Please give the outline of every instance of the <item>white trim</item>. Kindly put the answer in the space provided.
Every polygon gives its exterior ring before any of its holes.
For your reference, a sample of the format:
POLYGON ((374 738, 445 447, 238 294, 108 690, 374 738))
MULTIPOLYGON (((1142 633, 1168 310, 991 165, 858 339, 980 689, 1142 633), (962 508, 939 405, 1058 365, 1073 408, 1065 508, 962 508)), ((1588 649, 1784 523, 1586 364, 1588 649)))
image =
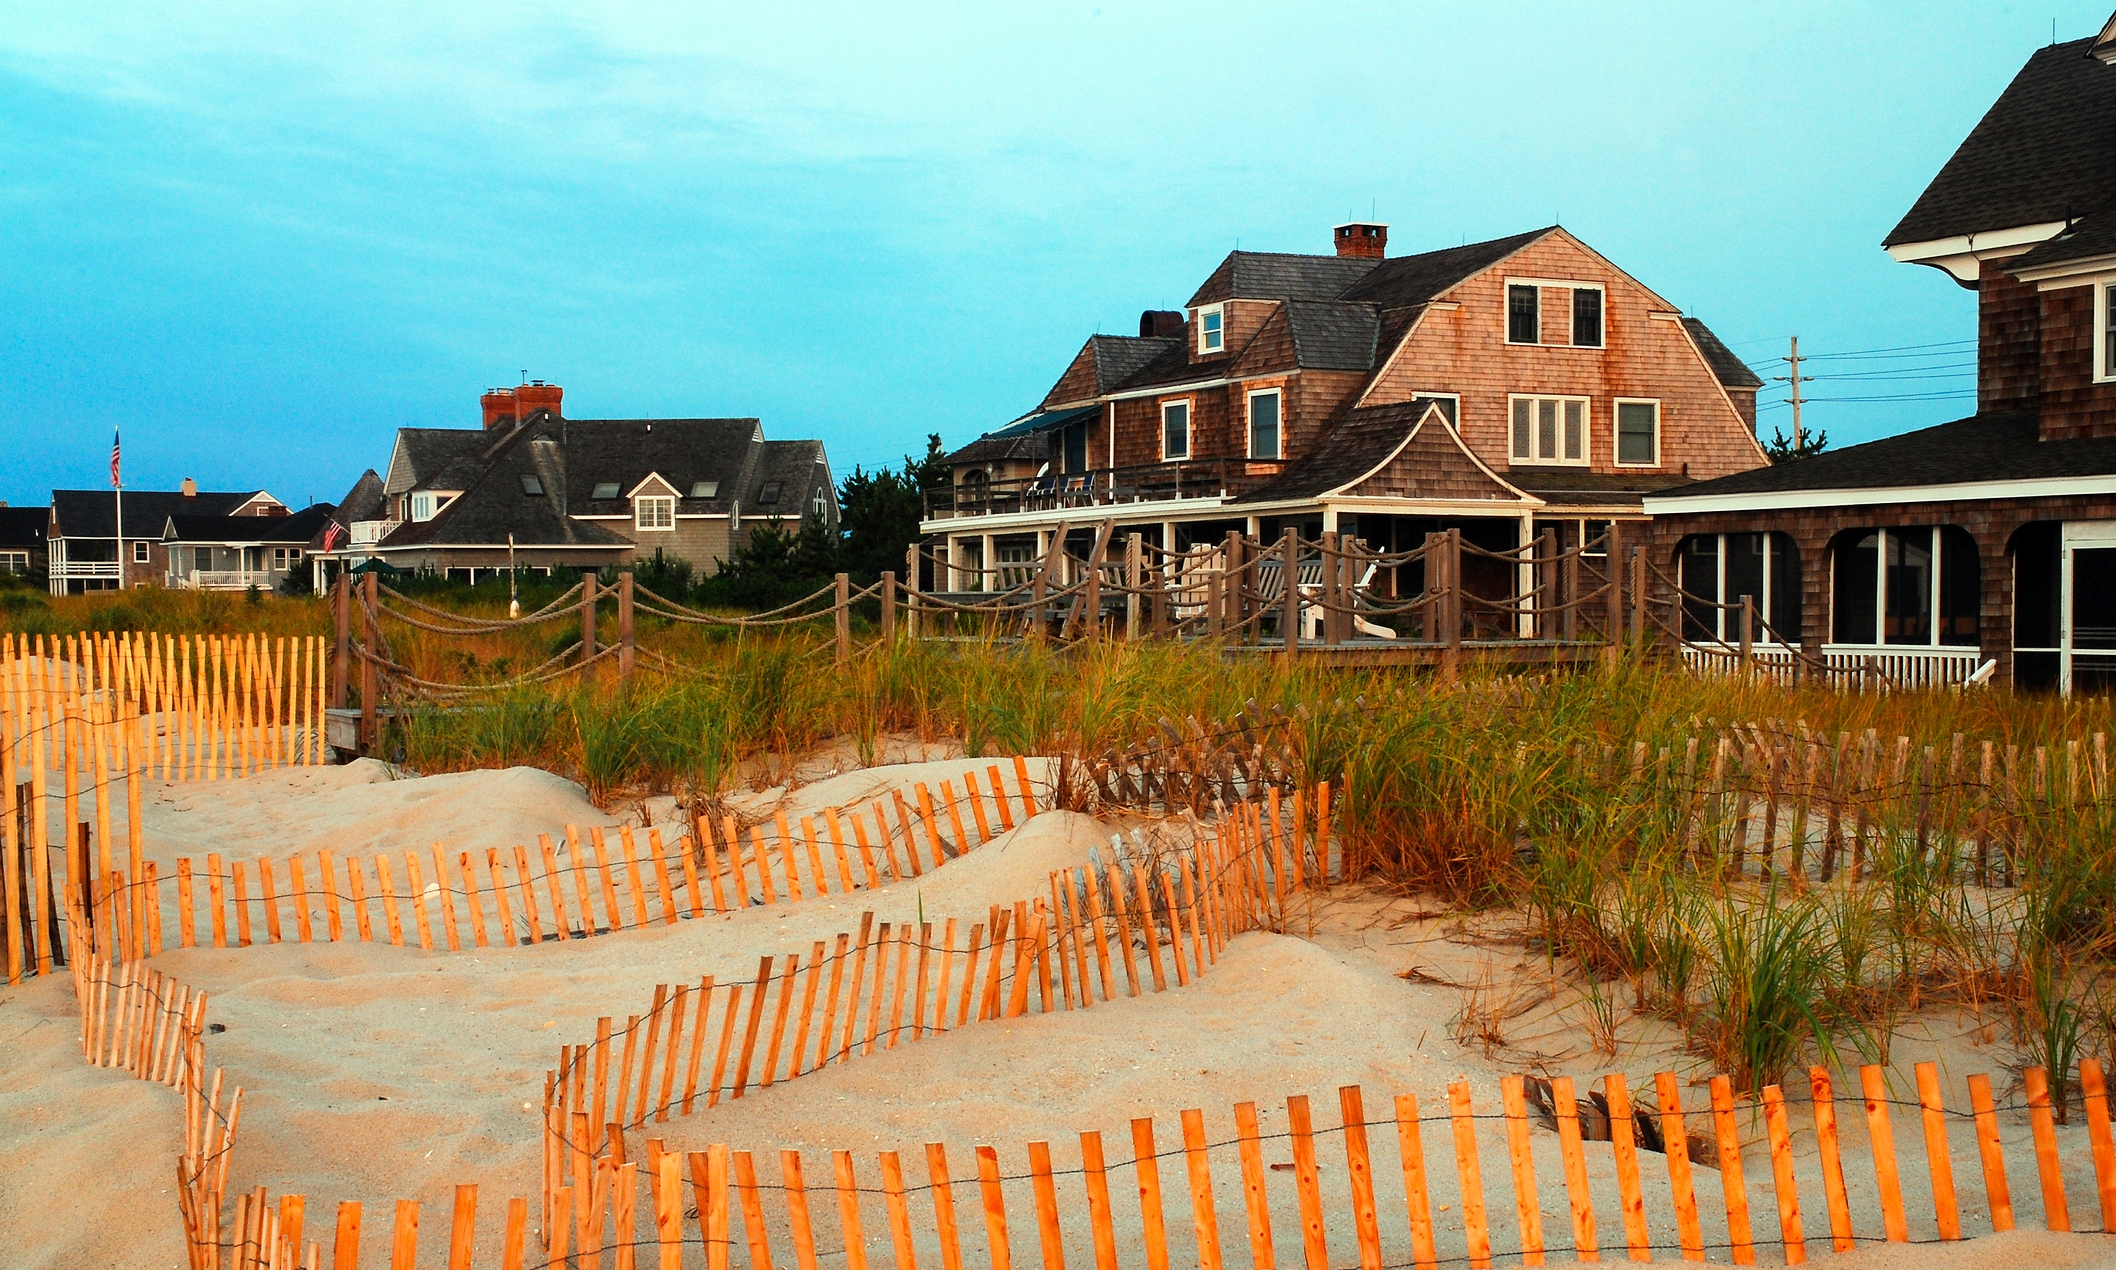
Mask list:
POLYGON ((2046 498, 2116 494, 2116 472, 2085 477, 2042 478, 1883 487, 1862 487, 1703 495, 1642 496, 1643 507, 1648 516, 1688 515, 1759 510, 1795 510, 1821 507, 1862 506, 2020 498, 2046 498))
POLYGON ((1283 385, 1247 391, 1244 398, 1245 458, 1252 461, 1267 462, 1283 462, 1287 450, 1286 439, 1286 417, 1283 385), (1265 395, 1273 395, 1277 400, 1277 413, 1275 447, 1277 452, 1270 456, 1259 456, 1254 453, 1255 430, 1254 399, 1265 395))
POLYGON ((628 499, 637 498, 640 490, 645 488, 650 482, 658 482, 670 495, 681 497, 683 492, 678 489, 673 484, 661 476, 657 471, 651 472, 623 496, 628 499))
POLYGON ((1502 321, 1503 343, 1515 347, 1537 347, 1557 349, 1574 349, 1598 352, 1606 351, 1608 345, 1609 309, 1607 284, 1598 282, 1528 277, 1505 276, 1502 285, 1502 321), (1571 342, 1571 315, 1569 311, 1567 342, 1563 344, 1546 343, 1540 339, 1543 305, 1541 291, 1545 288, 1564 288, 1569 291, 1592 290, 1602 295, 1602 342, 1596 345, 1579 345, 1571 342), (1514 341, 1511 337, 1510 288, 1517 285, 1537 288, 1537 307, 1538 339, 1533 342, 1514 341))
POLYGON ((2018 254, 2025 248, 2052 238, 2066 228, 2066 221, 2054 221, 1885 247, 1887 254, 1897 262, 1926 264, 1943 269, 1963 283, 1975 283, 1980 276, 1982 260, 2018 254))
POLYGON ((1663 439, 1665 428, 1665 412, 1660 398, 1617 397, 1612 400, 1611 428, 1612 444, 1612 466, 1639 470, 1656 469, 1662 466, 1663 439), (1624 405, 1650 404, 1654 409, 1654 455, 1651 463, 1624 462, 1621 457, 1621 412, 1624 405))
POLYGON ((1226 315, 1224 302, 1217 304, 1200 306, 1193 310, 1193 320, 1196 326, 1195 352, 1200 355, 1226 352, 1226 315), (1208 314, 1218 317, 1219 321, 1216 331, 1218 342, 1217 346, 1207 347, 1207 327, 1205 319, 1208 314))
POLYGON ((1508 444, 1509 467, 1591 467, 1592 435, 1592 401, 1586 396, 1522 393, 1508 393, 1505 418, 1508 444), (1562 408, 1557 417, 1559 457, 1536 457, 1533 452, 1540 434, 1540 403, 1546 401, 1559 404, 1576 403, 1581 406, 1581 444, 1580 457, 1576 459, 1562 458, 1564 421, 1562 408), (1530 435, 1530 454, 1525 456, 1515 453, 1513 427, 1514 406, 1517 401, 1531 402, 1530 435))
POLYGON ((2116 315, 2110 311, 2116 307, 2116 274, 2105 274, 2091 280, 2093 299, 2091 310, 2093 325, 2091 381, 2095 383, 2116 382, 2116 350, 2110 347, 2111 325, 2116 322, 2116 315))
POLYGON ((1195 398, 1187 396, 1169 398, 1159 401, 1161 419, 1160 432, 1160 453, 1162 462, 1190 461, 1194 452, 1195 398), (1185 425, 1184 430, 1185 450, 1182 455, 1170 456, 1167 447, 1167 412, 1171 406, 1182 406, 1185 412, 1185 425))
POLYGON ((633 524, 636 532, 673 532, 675 521, 675 505, 678 500, 673 492, 667 495, 644 495, 633 498, 633 524), (655 523, 648 523, 642 515, 650 509, 654 512, 652 519, 655 523), (668 519, 666 524, 659 523, 664 508, 668 519))

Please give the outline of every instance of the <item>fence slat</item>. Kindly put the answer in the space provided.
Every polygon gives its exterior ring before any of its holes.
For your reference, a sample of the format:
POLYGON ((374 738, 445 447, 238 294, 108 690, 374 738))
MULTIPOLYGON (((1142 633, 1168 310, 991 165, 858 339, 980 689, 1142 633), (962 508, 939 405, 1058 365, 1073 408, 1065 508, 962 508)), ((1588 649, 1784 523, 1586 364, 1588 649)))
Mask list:
POLYGON ((1712 1077, 1709 1087, 1722 1184, 1734 1263, 1740 1265, 1754 1264, 1753 1237, 1740 1149, 1739 1125, 1733 1101, 1730 1079, 1724 1075, 1712 1077))
POLYGON ((1662 1072, 1655 1075, 1656 1092, 1669 1171, 1671 1191, 1676 1215, 1679 1241, 1685 1260, 1703 1260, 1702 1237, 1692 1177, 1687 1134, 1680 1102, 1680 1086, 1674 1073, 1662 1072))
POLYGON ((2046 1071, 2041 1067, 2030 1067, 2023 1072, 2024 1089, 2029 1105, 2034 1149, 2042 1192, 2047 1228, 2053 1231, 2067 1231, 2071 1229, 2061 1163, 2059 1158, 2046 1071))
POLYGON ((1455 1082, 1448 1087, 1451 1121, 1469 1263, 1473 1270, 1490 1270, 1491 1252, 1470 1088, 1467 1082, 1455 1082))
POLYGON ((2014 1229, 2014 1216, 2001 1139, 1988 1075, 1979 1073, 1969 1076, 1968 1081, 1986 1193, 1987 1208, 1994 1232, 2014 1229))

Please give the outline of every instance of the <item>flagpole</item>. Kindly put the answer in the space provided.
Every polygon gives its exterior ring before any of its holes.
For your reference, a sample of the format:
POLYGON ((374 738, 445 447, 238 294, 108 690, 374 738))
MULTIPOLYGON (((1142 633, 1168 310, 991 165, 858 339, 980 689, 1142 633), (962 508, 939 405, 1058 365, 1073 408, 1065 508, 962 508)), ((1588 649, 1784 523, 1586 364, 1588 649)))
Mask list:
POLYGON ((121 592, 125 587, 126 578, 125 571, 125 545, 123 537, 122 502, 122 483, 114 478, 113 482, 115 494, 117 527, 117 540, 118 588, 121 592))

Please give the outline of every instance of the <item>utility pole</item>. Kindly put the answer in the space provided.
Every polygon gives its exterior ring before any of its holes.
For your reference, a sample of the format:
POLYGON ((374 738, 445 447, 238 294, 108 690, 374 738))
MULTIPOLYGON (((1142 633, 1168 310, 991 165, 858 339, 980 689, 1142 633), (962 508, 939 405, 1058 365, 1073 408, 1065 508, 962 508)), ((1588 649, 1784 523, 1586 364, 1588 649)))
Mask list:
POLYGON ((1792 408, 1793 456, 1798 458, 1804 450, 1804 434, 1801 415, 1801 383, 1813 381, 1813 376, 1800 375, 1800 364, 1803 359, 1798 351, 1798 338, 1796 334, 1790 338, 1790 355, 1782 360, 1789 364, 1789 375, 1772 377, 1776 382, 1789 382, 1791 389, 1789 401, 1792 408))

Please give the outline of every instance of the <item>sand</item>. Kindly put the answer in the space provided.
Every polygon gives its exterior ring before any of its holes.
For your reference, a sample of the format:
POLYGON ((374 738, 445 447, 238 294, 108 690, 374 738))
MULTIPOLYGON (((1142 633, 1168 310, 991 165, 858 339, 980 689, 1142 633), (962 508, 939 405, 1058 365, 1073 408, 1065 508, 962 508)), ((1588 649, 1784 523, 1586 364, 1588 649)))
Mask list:
MULTIPOLYGON (((972 1177, 971 1146, 993 1143, 1008 1174, 1025 1172, 1027 1142, 1051 1143, 1071 1265, 1093 1264, 1083 1225, 1078 1133, 1101 1132, 1112 1165, 1132 1158, 1133 1118, 1150 1116, 1160 1151, 1180 1147, 1180 1110, 1199 1107, 1209 1142, 1230 1143, 1235 1102, 1255 1101, 1271 1163, 1289 1163, 1287 1095, 1310 1098, 1329 1210, 1348 1209, 1338 1087, 1361 1085, 1369 1121, 1386 1119, 1392 1094, 1414 1092, 1426 1117, 1439 1113, 1449 1081, 1467 1081, 1480 1111, 1497 1109, 1499 1076, 1531 1065, 1588 1078, 1604 1071, 1696 1070, 1662 1023, 1626 1021, 1614 1059, 1589 1044, 1577 984, 1509 939, 1503 922, 1436 918, 1428 902, 1348 889, 1317 905, 1315 935, 1247 934, 1193 987, 926 1038, 802 1077, 655 1130, 675 1150, 722 1142, 756 1153, 760 1176, 776 1182, 780 1147, 808 1152, 813 1179, 827 1149, 851 1149, 870 1187, 876 1150, 898 1150, 921 1179, 925 1142, 945 1142, 957 1181, 972 1177), (1455 1025, 1467 1005, 1506 998, 1496 1047, 1455 1025)), ((1044 893, 1049 872, 1109 854, 1113 824, 1052 812, 922 878, 849 897, 830 896, 593 939, 447 955, 353 943, 171 952, 159 968, 212 994, 207 1058, 247 1090, 231 1185, 308 1194, 313 1214, 343 1197, 363 1200, 377 1223, 389 1199, 418 1198, 437 1223, 456 1182, 478 1181, 489 1210, 538 1186, 541 1079, 561 1044, 589 1039, 596 1016, 643 1013, 657 984, 752 973, 757 955, 801 951, 873 909, 884 920, 982 920, 988 906, 1044 893)), ((182 1256, 171 1185, 182 1129, 175 1095, 80 1063, 68 980, 63 975, 8 990, 0 1002, 0 1136, 16 1169, 0 1192, 0 1245, 23 1266, 176 1264, 182 1256)), ((526 768, 397 781, 377 763, 157 791, 143 822, 156 860, 266 841, 363 853, 439 840, 461 847, 507 846, 572 823, 610 823, 567 782, 526 768)), ((1965 1245, 1860 1249, 1841 1263, 1872 1267, 1949 1266, 2028 1256, 2052 1266, 2116 1265, 2100 1238, 2024 1232, 1965 1245)), ((745 819, 778 804, 797 815, 985 765, 959 760, 835 775, 805 786, 743 795, 745 819)), ((1893 1054, 1902 1090, 1917 1059, 1941 1061, 1951 1105, 1966 1105, 1963 1076, 1991 1070, 2003 1091, 2002 1050, 1978 1046, 1975 1021, 1936 1016, 1893 1054)), ((1386 1260, 1408 1260, 1393 1126, 1370 1129, 1386 1260)), ((1894 1119, 1913 1239, 1936 1236, 1917 1118, 1898 1107, 1894 1119)), ((1496 1248, 1519 1246, 1502 1130, 1489 1119, 1478 1127, 1496 1248)), ((1224 1250, 1247 1264, 1238 1156, 1225 1144, 1207 1152, 1224 1250)), ((1532 1134, 1546 1243, 1569 1249, 1571 1232, 1554 1134, 1532 1134)), ((1457 1230, 1460 1200, 1446 1123, 1427 1122, 1423 1132, 1439 1226, 1457 1230)), ((1859 1228, 1877 1229, 1875 1186, 1856 1105, 1840 1096, 1859 1228)), ((1172 1247, 1179 1263, 1197 1256, 1181 1155, 1159 1163, 1172 1247)), ((2042 1224, 2022 1115, 2008 1113, 2004 1128, 2020 1225, 2042 1224)), ((1279 1263, 1300 1264, 1299 1221, 1291 1173, 1267 1173, 1279 1263)), ((2083 1126, 2060 1129, 2075 1221, 2095 1221, 2083 1126)), ((1621 1240, 1608 1144, 1587 1147, 1605 1251, 1621 1240)), ((1744 1152, 1755 1235, 1776 1241, 1767 1156, 1757 1142, 1744 1152)), ((1969 1230, 1985 1229, 1973 1143, 1957 1124, 1952 1154, 1969 1230)), ((1828 1232, 1809 1139, 1800 1139, 1810 1250, 1822 1255, 1828 1232)), ((1005 1186, 1017 1257, 1034 1257, 1033 1197, 1024 1181, 1005 1186)), ((1727 1241, 1717 1171, 1696 1171, 1708 1246, 1727 1241)), ((1662 1157, 1646 1155, 1648 1214, 1657 1235, 1672 1230, 1662 1157)), ((887 1258, 887 1213, 874 1194, 864 1213, 871 1248, 887 1258)), ((1115 1177, 1120 1232, 1139 1227, 1129 1172, 1115 1177)), ((1347 1226, 1332 1225, 1332 1263, 1356 1258, 1347 1226)), ((981 1263, 984 1234, 967 1219, 965 1252, 981 1263)), ((934 1228, 923 1195, 912 1201, 916 1228, 934 1228)), ((818 1219, 819 1240, 835 1248, 835 1214, 818 1219)))

